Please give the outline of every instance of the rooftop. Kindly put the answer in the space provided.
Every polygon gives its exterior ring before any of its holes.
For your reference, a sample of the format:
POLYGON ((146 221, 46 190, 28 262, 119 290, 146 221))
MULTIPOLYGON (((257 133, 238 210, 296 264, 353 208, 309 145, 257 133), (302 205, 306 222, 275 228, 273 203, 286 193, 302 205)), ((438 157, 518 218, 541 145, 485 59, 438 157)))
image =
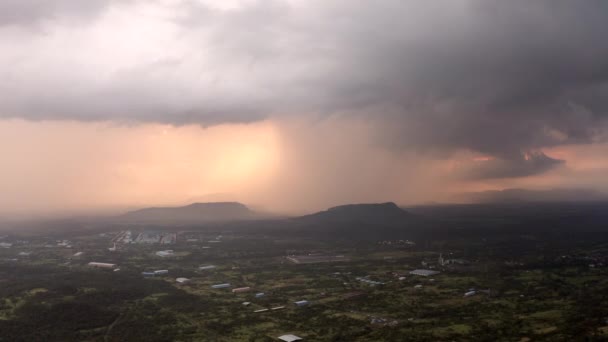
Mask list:
POLYGON ((288 334, 280 336, 279 335, 278 339, 286 342, 290 342, 303 340, 302 338, 292 334, 288 334))
POLYGON ((426 276, 430 276, 435 275, 440 273, 441 272, 431 270, 423 269, 417 269, 410 272, 409 273, 413 275, 426 276))

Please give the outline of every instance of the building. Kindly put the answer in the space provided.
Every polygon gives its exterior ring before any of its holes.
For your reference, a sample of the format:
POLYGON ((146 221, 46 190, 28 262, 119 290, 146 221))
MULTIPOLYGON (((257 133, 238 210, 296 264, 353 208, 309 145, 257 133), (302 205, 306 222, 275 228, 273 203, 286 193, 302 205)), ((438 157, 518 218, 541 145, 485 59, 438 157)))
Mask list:
POLYGON ((78 252, 74 254, 73 253, 73 257, 78 257, 84 254, 82 253, 84 252, 78 252))
POLYGON ((275 307, 273 307, 269 310, 273 311, 285 309, 285 306, 279 306, 275 307))
POLYGON ((255 298, 261 298, 265 296, 265 293, 256 293, 255 296, 255 298))
POLYGON ((442 266, 453 265, 465 265, 469 264, 469 261, 468 260, 456 258, 457 259, 444 259, 442 255, 441 253, 438 259, 438 264, 442 266))
POLYGON ((302 300, 294 302, 295 305, 299 307, 301 307, 306 306, 310 304, 309 301, 305 300, 302 300))
POLYGON ((95 262, 90 262, 89 261, 88 266, 97 268, 101 268, 112 269, 116 267, 116 264, 107 263, 95 262))
POLYGON ((337 262, 347 262, 351 259, 343 255, 314 255, 308 254, 310 255, 292 255, 285 257, 290 261, 296 264, 309 264, 316 263, 337 262))
POLYGON ((476 294, 476 291, 472 290, 474 291, 469 291, 464 294, 464 297, 468 297, 472 296, 476 294))
POLYGON ((164 275, 169 273, 169 271, 167 270, 157 270, 153 272, 156 275, 164 275))
POLYGON ((377 281, 372 280, 366 277, 357 277, 356 280, 357 280, 364 283, 369 285, 372 286, 380 285, 384 285, 385 283, 377 281))
POLYGON ((409 273, 413 275, 424 276, 426 277, 435 275, 440 273, 441 272, 431 270, 423 269, 417 269, 410 272, 409 273))
POLYGON ((176 282, 180 283, 181 284, 187 283, 190 282, 190 279, 182 277, 178 278, 176 278, 176 282))
POLYGON ((143 273, 142 271, 142 276, 147 277, 154 277, 156 275, 155 272, 148 271, 144 271, 143 273))
POLYGON ((252 289, 249 287, 243 287, 239 288, 236 288, 231 291, 234 293, 242 293, 250 291, 252 289))
POLYGON ((269 311, 266 307, 265 309, 259 309, 252 312, 256 313, 259 313, 269 311))
POLYGON ((200 270, 209 270, 214 269, 217 267, 214 265, 208 265, 204 266, 200 266, 199 269, 200 270))
POLYGON ((282 341, 289 342, 299 341, 303 340, 302 338, 292 334, 287 334, 285 335, 279 336, 278 339, 282 341))
POLYGON ((227 283, 222 283, 224 284, 220 284, 212 285, 211 288, 216 289, 222 289, 231 287, 231 284, 227 283))
POLYGON ((165 251, 160 251, 156 252, 156 255, 162 257, 166 257, 173 256, 174 254, 173 250, 163 250, 165 251))

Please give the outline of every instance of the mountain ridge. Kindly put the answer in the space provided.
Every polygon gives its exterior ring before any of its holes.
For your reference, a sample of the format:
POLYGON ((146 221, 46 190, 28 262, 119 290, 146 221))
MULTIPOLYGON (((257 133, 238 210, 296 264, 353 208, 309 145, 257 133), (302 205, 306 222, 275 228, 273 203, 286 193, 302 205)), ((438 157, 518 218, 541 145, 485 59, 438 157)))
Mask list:
POLYGON ((416 216, 399 207, 393 202, 386 202, 384 203, 371 203, 349 204, 331 207, 326 210, 307 215, 296 217, 295 220, 307 223, 357 223, 383 225, 400 225, 411 220, 416 216))
POLYGON ((158 222, 162 223, 167 222, 205 222, 234 221, 251 219, 255 219, 258 215, 244 204, 237 202, 196 202, 184 206, 168 207, 151 207, 130 211, 117 218, 128 221, 145 222, 158 222))

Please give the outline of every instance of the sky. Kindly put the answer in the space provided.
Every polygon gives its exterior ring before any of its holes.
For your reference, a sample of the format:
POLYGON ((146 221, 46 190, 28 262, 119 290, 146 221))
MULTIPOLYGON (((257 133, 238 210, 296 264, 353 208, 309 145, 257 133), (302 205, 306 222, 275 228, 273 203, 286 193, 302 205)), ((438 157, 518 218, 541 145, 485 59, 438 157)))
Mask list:
POLYGON ((192 202, 237 200, 264 211, 302 213, 346 203, 393 201, 402 204, 444 202, 461 192, 514 188, 589 188, 608 192, 608 142, 606 138, 608 98, 608 2, 601 0, 576 1, 562 0, 436 0, 4 0, 0 2, 0 215, 52 215, 82 213, 111 213, 152 205, 180 205, 192 202))

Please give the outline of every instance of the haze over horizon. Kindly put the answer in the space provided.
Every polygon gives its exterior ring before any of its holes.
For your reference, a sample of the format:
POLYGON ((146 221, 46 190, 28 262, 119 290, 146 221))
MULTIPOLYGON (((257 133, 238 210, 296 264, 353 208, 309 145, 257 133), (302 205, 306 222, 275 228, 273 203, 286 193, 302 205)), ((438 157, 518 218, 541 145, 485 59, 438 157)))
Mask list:
POLYGON ((448 201, 456 193, 515 188, 538 189, 592 189, 608 192, 608 142, 606 138, 608 98, 608 2, 597 0, 578 2, 562 0, 523 1, 474 0, 452 1, 392 0, 364 1, 328 0, 130 0, 4 0, 0 4, 0 216, 26 216, 116 212, 142 207, 231 200, 276 212, 307 213, 346 203, 394 202, 404 204, 448 201))

